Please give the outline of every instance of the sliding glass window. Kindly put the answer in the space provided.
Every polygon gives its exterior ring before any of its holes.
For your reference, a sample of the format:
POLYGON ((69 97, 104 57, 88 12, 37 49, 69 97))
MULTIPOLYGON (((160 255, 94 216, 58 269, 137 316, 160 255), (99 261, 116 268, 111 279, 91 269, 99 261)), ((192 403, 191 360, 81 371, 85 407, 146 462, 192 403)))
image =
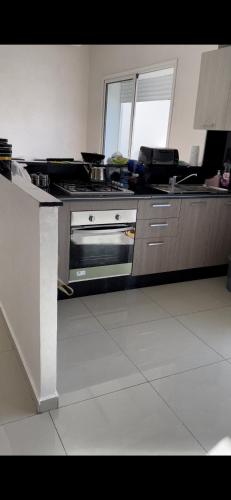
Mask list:
POLYGON ((154 147, 166 147, 168 143, 168 135, 173 94, 175 65, 171 65, 162 69, 157 69, 147 72, 147 71, 129 75, 125 78, 105 82, 104 134, 103 149, 106 159, 116 152, 120 152, 123 156, 135 159, 138 159, 139 151, 141 146, 154 147))

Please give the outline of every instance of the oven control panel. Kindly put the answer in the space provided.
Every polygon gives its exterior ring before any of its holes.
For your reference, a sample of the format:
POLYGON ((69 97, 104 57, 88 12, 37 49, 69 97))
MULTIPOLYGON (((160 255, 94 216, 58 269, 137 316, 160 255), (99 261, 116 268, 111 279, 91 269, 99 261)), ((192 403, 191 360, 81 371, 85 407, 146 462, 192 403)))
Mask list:
POLYGON ((71 226, 94 225, 113 224, 122 223, 132 223, 136 222, 137 209, 130 210, 118 210, 96 211, 91 211, 71 212, 71 226))

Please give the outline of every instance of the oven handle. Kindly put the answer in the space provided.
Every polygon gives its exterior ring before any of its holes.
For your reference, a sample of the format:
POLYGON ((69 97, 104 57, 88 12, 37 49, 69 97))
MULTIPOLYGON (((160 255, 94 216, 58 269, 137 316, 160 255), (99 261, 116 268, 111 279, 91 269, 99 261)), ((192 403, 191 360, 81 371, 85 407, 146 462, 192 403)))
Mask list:
POLYGON ((86 231, 87 229, 90 234, 101 235, 107 235, 123 233, 129 231, 134 231, 135 233, 135 229, 134 226, 120 227, 121 228, 111 229, 102 229, 102 226, 100 229, 90 228, 88 227, 90 226, 86 226, 86 230, 83 230, 71 227, 71 234, 73 234, 77 232, 81 235, 81 234, 86 235, 86 231))

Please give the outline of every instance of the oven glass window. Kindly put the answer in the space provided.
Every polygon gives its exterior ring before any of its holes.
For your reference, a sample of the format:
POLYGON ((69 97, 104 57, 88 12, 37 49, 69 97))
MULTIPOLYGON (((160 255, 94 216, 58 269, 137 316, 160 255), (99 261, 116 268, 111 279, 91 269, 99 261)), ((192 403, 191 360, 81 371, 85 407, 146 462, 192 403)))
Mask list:
POLYGON ((130 274, 133 257, 135 230, 135 224, 123 224, 116 226, 114 224, 106 226, 105 225, 90 227, 71 227, 70 255, 70 264, 71 276, 74 276, 73 270, 77 278, 86 276, 99 277, 111 276, 123 274, 130 274), (129 263, 129 267, 124 267, 129 263))

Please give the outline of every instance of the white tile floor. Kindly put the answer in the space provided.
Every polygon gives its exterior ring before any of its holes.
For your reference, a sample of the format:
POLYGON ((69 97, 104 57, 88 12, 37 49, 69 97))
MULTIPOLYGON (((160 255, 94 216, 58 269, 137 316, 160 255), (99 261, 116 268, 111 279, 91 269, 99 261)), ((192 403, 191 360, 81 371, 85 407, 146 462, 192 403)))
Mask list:
POLYGON ((231 436, 231 294, 225 288, 226 277, 222 277, 97 295, 58 302, 58 390, 60 394, 60 409, 41 415, 35 415, 35 408, 22 371, 11 344, 4 321, 0 317, 0 454, 39 454, 114 455, 118 454, 181 455, 205 455, 222 440, 231 436))

